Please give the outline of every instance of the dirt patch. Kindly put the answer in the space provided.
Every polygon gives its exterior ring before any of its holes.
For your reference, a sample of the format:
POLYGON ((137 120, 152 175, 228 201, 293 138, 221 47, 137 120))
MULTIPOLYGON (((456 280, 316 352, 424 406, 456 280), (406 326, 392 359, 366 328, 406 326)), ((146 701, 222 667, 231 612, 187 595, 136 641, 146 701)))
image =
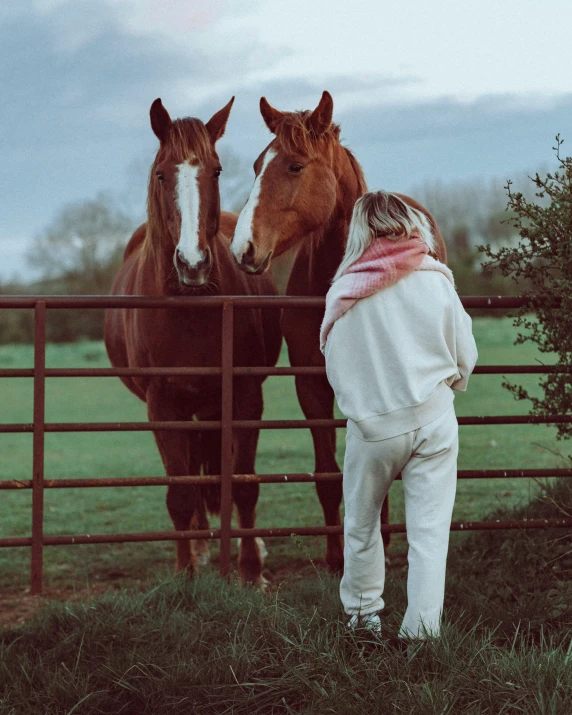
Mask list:
POLYGON ((39 596, 32 596, 25 593, 13 593, 0 595, 0 629, 8 627, 12 627, 20 625, 26 622, 32 616, 42 603, 43 599, 39 596))
POLYGON ((119 583, 100 583, 90 584, 89 588, 78 589, 76 585, 71 584, 61 587, 46 587, 42 596, 31 596, 29 587, 22 590, 16 590, 6 593, 0 594, 0 630, 17 627, 29 621, 39 608, 48 600, 65 601, 76 601, 100 595, 110 590, 119 590, 119 583))

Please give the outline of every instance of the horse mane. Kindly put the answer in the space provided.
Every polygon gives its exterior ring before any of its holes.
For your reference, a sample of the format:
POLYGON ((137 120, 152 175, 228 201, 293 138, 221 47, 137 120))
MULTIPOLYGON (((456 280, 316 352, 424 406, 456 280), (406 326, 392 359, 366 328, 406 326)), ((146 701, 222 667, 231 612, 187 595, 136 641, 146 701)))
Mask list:
POLYGON ((327 130, 318 135, 309 125, 308 120, 312 113, 311 109, 302 111, 284 113, 278 121, 274 131, 280 149, 289 153, 302 153, 310 157, 314 157, 320 153, 328 152, 333 153, 337 147, 341 148, 349 160, 352 169, 355 174, 358 185, 359 196, 366 192, 367 187, 363 171, 360 164, 350 150, 340 144, 340 126, 332 122, 327 130))
POLYGON ((358 185, 358 190, 359 192, 358 197, 363 195, 367 190, 367 186, 363 170, 360 164, 351 151, 345 147, 342 147, 346 154, 352 168, 355 174, 358 185))
POLYGON ((212 155, 213 147, 211 138, 201 119, 186 117, 173 121, 167 140, 159 149, 150 170, 148 183, 146 235, 141 248, 141 255, 153 262, 158 271, 162 269, 161 237, 165 232, 166 220, 163 204, 161 200, 161 187, 155 176, 157 165, 164 159, 165 153, 169 152, 175 163, 182 163, 186 160, 196 158, 200 163, 204 162, 212 155))
POLYGON ((338 124, 331 123, 329 128, 318 135, 308 124, 308 120, 313 113, 309 109, 304 111, 286 112, 278 121, 274 131, 279 145, 282 150, 292 153, 302 153, 311 157, 333 148, 339 142, 340 128, 338 124))

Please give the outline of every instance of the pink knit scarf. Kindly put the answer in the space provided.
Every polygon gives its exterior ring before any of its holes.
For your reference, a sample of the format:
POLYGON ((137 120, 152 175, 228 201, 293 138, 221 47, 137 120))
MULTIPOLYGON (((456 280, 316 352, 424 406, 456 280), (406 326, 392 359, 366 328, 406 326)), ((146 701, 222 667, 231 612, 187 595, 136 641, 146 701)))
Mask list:
POLYGON ((428 247, 421 239, 418 233, 413 232, 408 240, 404 237, 396 241, 382 237, 375 239, 358 260, 350 266, 332 286, 326 295, 326 308, 320 332, 320 350, 324 352, 327 337, 335 321, 344 314, 359 300, 387 288, 418 268, 429 251, 428 247))

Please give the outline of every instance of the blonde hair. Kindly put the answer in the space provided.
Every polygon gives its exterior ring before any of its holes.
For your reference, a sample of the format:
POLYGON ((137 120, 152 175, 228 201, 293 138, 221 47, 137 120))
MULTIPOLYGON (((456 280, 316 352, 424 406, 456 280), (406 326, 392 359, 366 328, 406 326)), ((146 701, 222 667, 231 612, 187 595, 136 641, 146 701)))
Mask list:
POLYGON ((435 243, 430 224, 425 214, 409 205, 395 194, 381 190, 366 193, 357 200, 354 206, 344 255, 332 281, 336 281, 354 262, 358 260, 376 238, 382 237, 397 241, 404 236, 409 239, 412 233, 416 232, 421 240, 428 246, 430 252, 435 252, 435 243))

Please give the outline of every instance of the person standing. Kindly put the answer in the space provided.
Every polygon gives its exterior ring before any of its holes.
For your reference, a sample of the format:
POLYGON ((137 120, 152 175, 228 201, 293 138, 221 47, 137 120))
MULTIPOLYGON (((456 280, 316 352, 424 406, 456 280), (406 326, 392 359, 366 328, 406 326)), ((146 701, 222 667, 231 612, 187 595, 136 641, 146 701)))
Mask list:
POLYGON ((408 546, 407 608, 398 637, 420 639, 439 635, 444 596, 447 551, 457 478, 458 426, 453 404, 455 390, 465 391, 478 356, 470 321, 456 293, 453 276, 447 266, 432 257, 434 238, 426 216, 390 192, 368 192, 355 203, 345 253, 326 298, 326 306, 319 342, 326 359, 326 372, 342 413, 348 418, 343 483, 345 509, 344 528, 344 572, 339 591, 350 629, 361 625, 381 633, 380 612, 384 606, 385 559, 380 529, 380 509, 394 479, 401 472, 403 484, 408 546))

